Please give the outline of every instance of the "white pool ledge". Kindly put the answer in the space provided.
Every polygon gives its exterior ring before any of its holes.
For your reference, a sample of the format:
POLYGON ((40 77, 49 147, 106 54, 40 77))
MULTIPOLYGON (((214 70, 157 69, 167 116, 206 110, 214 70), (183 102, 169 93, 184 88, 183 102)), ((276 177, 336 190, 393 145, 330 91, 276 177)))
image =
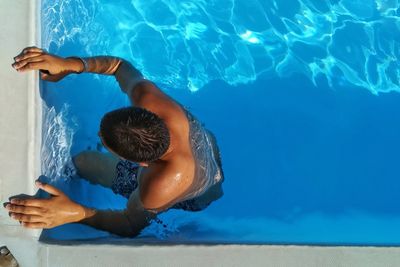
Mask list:
MULTIPOLYGON (((19 262, 22 267, 29 266, 144 266, 302 266, 400 266, 400 248, 377 247, 337 247, 242 245, 142 245, 78 245, 55 245, 45 244, 38 242, 39 231, 27 231, 8 218, 7 212, 1 207, 0 216, 0 246, 7 245, 19 262)), ((4 19, 0 27, 0 38, 2 45, 0 52, 0 78, 2 82, 0 102, 1 113, 0 120, 0 165, 2 173, 0 180, 0 199, 4 202, 12 195, 22 193, 35 193, 34 181, 40 173, 40 159, 39 155, 41 135, 41 101, 39 97, 38 79, 36 74, 19 74, 11 68, 12 59, 23 47, 40 44, 40 34, 39 0, 0 0, 0 18, 4 19)))
MULTIPOLYGON (((36 1, 12 0, 1 0, 0 5, 0 16, 3 21, 0 27, 0 38, 2 47, 0 51, 0 68, 1 90, 0 105, 1 109, 0 126, 0 166, 2 173, 0 180, 0 198, 2 202, 7 201, 9 196, 21 193, 31 194, 35 192, 34 179, 39 173, 40 159, 39 155, 41 135, 41 102, 38 87, 38 77, 33 73, 21 74, 16 72, 11 66, 13 59, 24 47, 38 44, 38 15, 36 1)), ((0 227, 13 227, 14 222, 10 221, 5 210, 1 208, 0 215, 0 227)), ((26 235, 37 236, 38 232, 26 231, 26 235)))

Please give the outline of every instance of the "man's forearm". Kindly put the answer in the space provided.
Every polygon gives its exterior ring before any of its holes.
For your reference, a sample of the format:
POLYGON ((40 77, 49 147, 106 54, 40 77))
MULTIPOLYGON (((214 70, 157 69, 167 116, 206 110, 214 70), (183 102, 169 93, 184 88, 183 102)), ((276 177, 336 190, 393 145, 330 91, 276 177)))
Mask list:
POLYGON ((150 220, 140 220, 144 217, 138 216, 133 223, 124 211, 100 210, 96 210, 85 208, 85 218, 78 222, 95 228, 112 233, 120 236, 129 237, 134 237, 140 234, 141 230, 150 224, 150 220))
POLYGON ((123 92, 130 95, 131 91, 138 82, 143 80, 144 78, 141 72, 137 69, 130 63, 127 61, 117 57, 107 56, 97 56, 95 57, 83 58, 71 57, 66 59, 70 67, 71 71, 78 73, 87 72, 108 75, 115 75, 116 79, 120 86, 123 92))
POLYGON ((78 222, 95 228, 101 230, 105 231, 122 236, 128 237, 132 237, 138 235, 131 228, 129 221, 122 211, 108 211, 96 210, 85 208, 85 218, 78 222))
POLYGON ((123 61, 123 59, 117 57, 107 56, 97 56, 95 57, 82 58, 74 57, 70 57, 66 59, 72 71, 78 73, 86 72, 93 73, 108 75, 113 75, 123 61))

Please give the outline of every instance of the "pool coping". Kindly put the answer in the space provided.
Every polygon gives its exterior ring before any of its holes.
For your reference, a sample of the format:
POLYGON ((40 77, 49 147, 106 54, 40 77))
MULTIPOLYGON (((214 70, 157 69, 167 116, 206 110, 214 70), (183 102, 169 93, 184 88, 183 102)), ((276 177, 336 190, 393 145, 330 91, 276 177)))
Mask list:
MULTIPOLYGON (((7 245, 22 266, 90 266, 94 265, 103 266, 132 266, 133 262, 137 266, 175 266, 179 265, 238 266, 394 266, 400 265, 400 247, 315 246, 281 245, 216 245, 138 244, 100 244, 96 245, 80 243, 62 244, 51 244, 38 242, 40 232, 24 230, 17 224, 9 219, 5 211, 1 208, 0 217, 0 245, 7 245)), ((8 115, 1 119, 0 126, 7 127, 0 132, 0 140, 6 148, 0 151, 1 166, 3 174, 0 180, 0 197, 4 202, 8 196, 23 192, 31 194, 35 192, 33 181, 40 173, 41 109, 42 102, 39 93, 39 79, 37 74, 16 74, 9 66, 12 56, 28 45, 40 45, 40 0, 5 0, 0 3, 0 17, 9 17, 3 24, 0 36, 7 41, 6 47, 0 52, 0 75, 5 81, 1 107, 3 112, 8 115)))

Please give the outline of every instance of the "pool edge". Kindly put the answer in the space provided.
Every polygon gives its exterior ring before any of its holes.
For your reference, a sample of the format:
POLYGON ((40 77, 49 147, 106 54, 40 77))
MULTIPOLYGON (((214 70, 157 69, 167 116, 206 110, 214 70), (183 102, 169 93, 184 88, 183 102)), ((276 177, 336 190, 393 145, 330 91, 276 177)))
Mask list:
MULTIPOLYGON (((0 199, 5 202, 10 196, 22 193, 31 194, 35 192, 34 181, 40 172, 41 115, 41 101, 38 89, 38 75, 33 73, 18 73, 11 68, 12 57, 16 55, 26 46, 39 45, 40 35, 39 22, 40 0, 17 0, 11 1, 0 1, 0 17, 5 18, 0 27, 0 39, 4 40, 0 54, 0 77, 2 81, 2 95, 0 102, 3 115, 0 119, 0 140, 2 149, 0 153, 0 161, 2 173, 0 180, 0 199)), ((7 210, 0 208, 0 246, 6 244, 22 266, 42 266, 42 260, 46 258, 42 256, 46 248, 37 243, 40 231, 24 230, 18 223, 8 217, 7 210)))

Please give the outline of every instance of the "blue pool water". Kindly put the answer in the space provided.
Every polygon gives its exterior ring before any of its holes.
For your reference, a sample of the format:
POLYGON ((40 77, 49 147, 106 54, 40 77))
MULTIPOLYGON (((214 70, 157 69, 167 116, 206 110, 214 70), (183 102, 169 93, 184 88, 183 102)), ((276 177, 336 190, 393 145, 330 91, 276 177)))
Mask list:
MULTIPOLYGON (((136 239, 148 242, 185 242, 350 245, 400 245, 400 171, 399 167, 400 145, 400 71, 398 60, 400 53, 400 3, 396 0, 258 0, 214 0, 206 1, 148 0, 116 1, 94 0, 42 0, 42 46, 51 52, 64 56, 89 56, 103 54, 119 56, 128 59, 171 96, 186 106, 214 132, 219 142, 225 171, 224 196, 204 211, 196 213, 172 210, 159 216, 166 226, 154 223, 136 239)), ((65 167, 70 161, 70 157, 86 149, 101 149, 97 135, 100 120, 104 112, 130 104, 112 77, 85 74, 73 75, 58 83, 41 83, 41 95, 45 103, 43 127, 42 172, 74 199, 83 204, 99 208, 124 208, 125 200, 104 187, 91 185, 80 179, 68 179, 65 167)), ((45 238, 70 239, 110 238, 109 234, 81 225, 68 225, 43 232, 45 238)))

